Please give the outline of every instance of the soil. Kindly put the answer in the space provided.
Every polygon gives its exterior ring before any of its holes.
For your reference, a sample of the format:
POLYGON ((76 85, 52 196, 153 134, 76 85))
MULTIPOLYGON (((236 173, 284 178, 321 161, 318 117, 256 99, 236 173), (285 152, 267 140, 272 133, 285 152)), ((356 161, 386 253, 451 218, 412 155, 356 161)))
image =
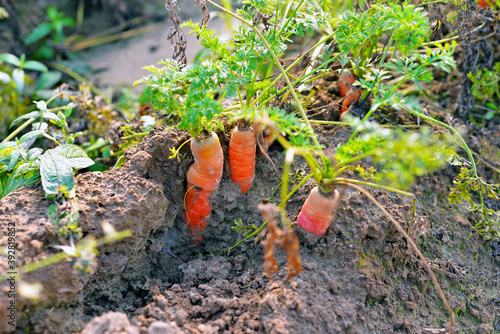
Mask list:
MULTIPOLYGON (((260 226, 263 222, 257 210, 257 204, 278 201, 283 151, 276 145, 271 147, 269 154, 277 169, 265 158, 257 156, 255 182, 246 194, 241 194, 239 186, 231 181, 227 161, 221 184, 211 197, 213 209, 202 243, 193 245, 183 218, 183 200, 186 188, 185 174, 192 161, 189 145, 183 145, 180 159, 170 159, 170 148, 179 146, 189 138, 186 133, 155 126, 137 147, 127 149, 125 166, 102 173, 86 173, 76 176, 76 193, 80 216, 79 226, 85 236, 104 237, 101 223, 108 222, 118 231, 131 229, 132 237, 99 247, 96 266, 86 274, 74 268, 75 259, 68 259, 23 275, 16 285, 39 282, 43 288, 40 297, 32 299, 16 294, 17 327, 14 331, 7 323, 8 309, 0 307, 0 332, 31 333, 138 333, 142 334, 173 333, 447 333, 449 316, 423 265, 407 242, 380 210, 358 191, 349 188, 344 196, 339 214, 323 237, 311 236, 294 223, 294 230, 299 238, 303 270, 297 277, 287 281, 286 253, 278 249, 276 255, 279 270, 271 279, 261 270, 263 250, 254 238, 228 250, 244 237, 232 228, 240 218, 245 225, 260 226)), ((410 229, 412 199, 382 190, 370 191, 411 235, 429 261, 455 314, 454 333, 500 333, 500 240, 482 240, 473 227, 478 218, 463 206, 448 203, 448 193, 458 169, 450 165, 438 172, 418 179, 410 190, 418 199, 416 222, 410 229)), ((47 217, 48 204, 40 184, 17 190, 0 201, 0 229, 6 232, 15 223, 17 249, 15 262, 18 266, 43 260, 60 251, 52 246, 65 244, 47 217)), ((465 136, 471 148, 480 155, 479 173, 491 183, 500 183, 497 163, 500 156, 500 125, 490 121, 482 126, 461 120, 451 119, 469 133, 465 136)), ((302 95, 311 97, 309 112, 312 119, 337 120, 339 116, 337 75, 333 74, 320 82, 303 89, 302 95)), ((350 130, 340 127, 316 126, 320 141, 331 151, 351 135, 350 130)), ((310 181, 289 199, 287 209, 290 219, 294 221, 314 182, 310 181)), ((296 185, 309 172, 304 161, 296 159, 291 184, 296 185)), ((459 91, 444 78, 437 91, 455 90, 441 105, 450 109, 449 100, 456 100, 459 91)), ((7 305, 10 284, 0 283, 0 305, 7 305)), ((385 115, 384 121, 398 123, 409 117, 394 113, 385 115)), ((218 134, 226 157, 230 129, 218 134)), ((497 211, 500 207, 499 202, 488 198, 488 206, 497 211)), ((8 245, 8 234, 4 232, 0 237, 0 246, 8 245)), ((2 273, 7 271, 8 262, 2 257, 0 268, 2 273)), ((363 114, 363 105, 353 110, 363 114)))
MULTIPOLYGON (((281 250, 276 254, 279 270, 271 279, 261 270, 263 249, 251 239, 228 253, 227 249, 243 237, 231 229, 236 219, 242 219, 245 224, 259 226, 263 222, 256 209, 258 203, 276 200, 279 183, 270 161, 258 156, 255 181, 247 194, 242 195, 238 185, 231 182, 227 164, 220 187, 212 196, 213 211, 202 244, 193 246, 183 219, 183 195, 186 187, 184 175, 192 161, 188 144, 183 147, 181 160, 169 159, 170 149, 188 139, 185 133, 156 126, 138 146, 127 150, 125 167, 101 173, 84 173, 77 177, 77 196, 80 213, 80 225, 85 235, 104 236, 100 224, 106 220, 118 230, 132 229, 132 237, 99 248, 98 265, 94 272, 83 274, 73 268, 71 259, 35 271, 22 277, 25 282, 41 282, 44 294, 38 302, 17 298, 19 334, 29 328, 31 333, 336 333, 438 333, 448 325, 448 315, 421 262, 387 218, 358 192, 348 188, 337 218, 323 237, 313 237, 295 224, 304 271, 297 277, 287 282, 286 256, 281 250)), ((456 331, 463 333, 493 333, 500 330, 499 244, 482 240, 472 226, 476 219, 464 207, 448 204, 447 195, 455 171, 450 167, 418 180, 412 189, 418 198, 417 223, 412 234, 433 267, 457 317, 456 331)), ((47 217, 47 203, 40 185, 18 190, 1 200, 0 227, 5 231, 9 222, 16 223, 17 259, 19 265, 43 259, 57 251, 50 246, 62 244, 47 217)), ((400 195, 374 190, 374 195, 405 228, 409 228, 411 200, 400 195)), ((351 131, 340 127, 328 129, 317 127, 320 139, 330 149, 347 139, 351 131)), ((315 184, 311 180, 289 200, 287 209, 291 219, 295 219, 308 192, 315 184)), ((272 145, 269 155, 279 169, 282 162, 282 150, 272 145)), ((297 160, 292 183, 299 182, 305 171, 305 162, 297 160)), ((229 131, 219 134, 226 154, 229 131)), ((1 244, 7 244, 6 236, 1 236, 1 244)))

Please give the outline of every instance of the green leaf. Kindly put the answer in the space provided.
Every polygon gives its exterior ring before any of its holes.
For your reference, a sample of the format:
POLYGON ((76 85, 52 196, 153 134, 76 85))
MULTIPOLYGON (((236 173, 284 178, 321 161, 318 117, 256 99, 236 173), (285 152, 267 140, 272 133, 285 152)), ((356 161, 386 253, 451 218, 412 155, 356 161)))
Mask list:
POLYGON ((64 115, 66 119, 70 117, 72 113, 74 106, 74 104, 73 103, 69 103, 66 107, 64 113, 64 115))
POLYGON ((500 111, 500 106, 498 106, 492 102, 488 102, 484 105, 487 107, 495 110, 500 111))
POLYGON ((3 53, 1 54, 0 55, 0 60, 4 61, 5 62, 18 67, 20 65, 20 61, 18 57, 12 54, 8 53, 3 53))
POLYGON ((54 58, 55 54, 54 50, 49 46, 47 45, 43 45, 36 51, 35 56, 36 58, 41 59, 46 59, 46 60, 54 58))
POLYGON ((48 119, 57 121, 61 119, 54 113, 50 112, 47 112, 49 111, 43 113, 43 117, 44 119, 48 119))
POLYGON ((48 70, 48 69, 44 64, 37 61, 34 61, 30 60, 25 62, 23 68, 29 70, 37 71, 42 72, 47 72, 48 70))
POLYGON ((13 170, 17 163, 19 159, 21 153, 19 149, 15 149, 11 152, 10 157, 10 161, 8 166, 8 170, 10 171, 13 170))
POLYGON ((7 166, 11 158, 10 157, 10 156, 16 145, 14 142, 14 146, 7 147, 0 150, 0 172, 3 168, 2 165, 5 165, 5 168, 7 168, 7 166))
POLYGON ((7 84, 11 82, 11 78, 10 77, 7 73, 0 71, 0 82, 5 83, 3 84, 7 84))
POLYGON ((42 154, 43 150, 40 148, 32 148, 27 152, 27 156, 28 160, 33 160, 40 156, 42 154))
POLYGON ((110 145, 106 146, 102 153, 103 158, 108 159, 110 156, 111 151, 111 147, 109 146, 110 145))
POLYGON ((40 111, 45 113, 46 111, 47 113, 47 105, 46 101, 40 100, 42 101, 33 101, 37 107, 40 111))
POLYGON ((11 174, 6 183, 5 188, 1 194, 2 198, 6 196, 13 191, 20 188, 36 182, 40 179, 40 174, 38 170, 30 165, 29 163, 25 163, 20 166, 11 174))
POLYGON ((45 191, 46 195, 56 195, 67 191, 70 192, 74 187, 74 181, 73 170, 68 160, 54 150, 47 150, 40 158, 41 162, 40 171, 42 181, 42 185, 45 191))
POLYGON ((40 113, 39 111, 34 111, 27 114, 21 116, 15 119, 10 126, 10 128, 11 128, 17 124, 24 119, 34 118, 39 117, 40 113))
POLYGON ((42 74, 38 79, 35 91, 43 90, 44 89, 49 89, 53 87, 61 80, 62 74, 61 72, 57 71, 50 71, 42 74))
POLYGON ((7 142, 0 143, 0 151, 1 151, 7 148, 11 147, 15 147, 16 145, 16 143, 14 142, 9 142, 11 141, 7 142))
POLYGON ((105 139, 101 138, 98 138, 94 143, 85 149, 85 152, 91 152, 94 150, 95 150, 99 149, 108 144, 108 143, 105 139))
POLYGON ((17 68, 13 70, 12 74, 12 78, 16 86, 16 88, 19 94, 21 95, 24 89, 24 71, 21 69, 17 68))
POLYGON ((69 17, 63 17, 59 22, 64 26, 74 26, 76 25, 76 21, 73 18, 69 17))
POLYGON ((25 45, 29 45, 47 36, 51 33, 51 27, 49 23, 45 22, 35 28, 28 36, 25 41, 25 45))
POLYGON ((28 149, 36 140, 38 137, 39 136, 45 132, 45 130, 35 130, 37 131, 32 131, 22 136, 19 140, 19 145, 25 149, 28 149))
POLYGON ((55 220, 53 219, 57 218, 58 210, 58 208, 56 204, 50 204, 48 208, 48 215, 50 220, 55 220))
POLYGON ((65 144, 57 147, 53 150, 55 151, 67 159, 71 167, 79 169, 88 167, 94 164, 94 161, 88 157, 84 150, 78 146, 70 144, 65 144))

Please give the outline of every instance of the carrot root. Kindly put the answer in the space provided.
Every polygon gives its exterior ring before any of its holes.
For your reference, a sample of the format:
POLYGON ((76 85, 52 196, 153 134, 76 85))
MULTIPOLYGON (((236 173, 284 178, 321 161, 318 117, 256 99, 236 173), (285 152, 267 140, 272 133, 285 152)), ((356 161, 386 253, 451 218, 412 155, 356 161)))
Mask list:
POLYGON ((333 197, 327 197, 320 192, 318 187, 314 187, 311 191, 303 206, 301 211, 298 216, 297 221, 302 228, 307 231, 315 234, 321 236, 325 234, 332 220, 340 199, 340 193, 335 188, 333 197))
POLYGON ((342 97, 346 96, 348 92, 351 88, 356 79, 356 76, 352 74, 350 70, 344 70, 340 75, 338 84, 340 96, 342 97))
POLYGON ((200 242, 203 238, 200 234, 204 231, 207 225, 207 221, 211 213, 211 204, 209 198, 212 193, 217 189, 221 179, 223 168, 223 153, 220 143, 216 134, 212 132, 209 137, 203 140, 192 140, 190 145, 194 159, 194 163, 190 167, 187 173, 188 188, 185 197, 185 210, 184 217, 188 227, 196 242, 200 242))
POLYGON ((241 192, 245 194, 253 182, 254 178, 256 143, 255 131, 251 128, 244 130, 239 130, 237 126, 233 131, 229 145, 228 157, 231 173, 231 178, 233 182, 238 183, 241 187, 241 192))

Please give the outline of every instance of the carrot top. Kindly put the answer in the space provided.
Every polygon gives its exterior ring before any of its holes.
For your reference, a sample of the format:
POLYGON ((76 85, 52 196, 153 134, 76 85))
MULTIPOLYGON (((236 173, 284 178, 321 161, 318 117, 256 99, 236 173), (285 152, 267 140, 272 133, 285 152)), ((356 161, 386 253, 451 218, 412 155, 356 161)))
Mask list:
POLYGON ((152 104, 155 109, 162 111, 178 121, 177 128, 188 131, 193 138, 199 138, 203 131, 211 131, 220 124, 215 118, 221 114, 223 109, 220 103, 214 99, 214 88, 223 74, 220 67, 213 62, 207 62, 187 67, 173 60, 165 60, 158 63, 162 68, 151 65, 143 68, 154 74, 135 81, 134 86, 140 83, 147 83, 148 85, 143 94, 152 104))

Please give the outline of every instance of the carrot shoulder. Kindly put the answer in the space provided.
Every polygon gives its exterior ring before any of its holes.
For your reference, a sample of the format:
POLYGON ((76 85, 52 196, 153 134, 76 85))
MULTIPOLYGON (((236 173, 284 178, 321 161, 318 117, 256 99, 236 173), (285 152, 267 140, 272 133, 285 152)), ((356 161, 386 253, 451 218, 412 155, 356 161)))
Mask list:
POLYGON ((241 187, 241 192, 244 193, 249 189, 254 179, 256 144, 256 139, 254 130, 251 127, 245 130, 239 130, 237 126, 233 131, 229 145, 228 156, 229 164, 231 172, 231 178, 233 182, 238 183, 241 187))
POLYGON ((353 83, 355 82, 356 78, 350 71, 346 70, 344 70, 340 75, 338 85, 341 98, 342 97, 346 96, 353 83))
POLYGON ((311 191, 303 206, 303 207, 297 219, 300 226, 307 231, 319 235, 324 235, 332 220, 335 212, 339 204, 340 198, 339 192, 335 189, 333 197, 327 197, 321 193, 318 187, 314 187, 311 191))
POLYGON ((221 179, 223 168, 223 152, 217 135, 213 131, 208 138, 201 140, 192 140, 190 145, 194 159, 194 163, 190 167, 187 173, 187 179, 188 183, 192 184, 206 191, 213 192, 219 184, 221 179))

